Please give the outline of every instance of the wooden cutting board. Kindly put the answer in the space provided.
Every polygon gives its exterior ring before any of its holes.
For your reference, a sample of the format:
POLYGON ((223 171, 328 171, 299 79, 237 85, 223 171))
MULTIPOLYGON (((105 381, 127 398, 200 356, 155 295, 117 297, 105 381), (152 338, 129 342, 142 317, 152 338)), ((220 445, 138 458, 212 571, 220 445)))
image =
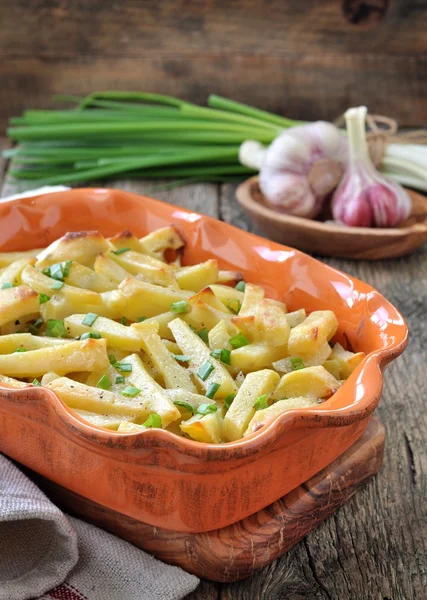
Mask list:
POLYGON ((208 532, 191 534, 156 528, 105 508, 38 475, 33 474, 35 480, 55 503, 69 513, 89 521, 147 551, 165 562, 176 565, 202 578, 224 582, 229 582, 244 578, 265 566, 294 546, 308 533, 349 499, 366 480, 377 473, 382 464, 385 436, 384 428, 378 417, 373 417, 361 438, 339 458, 305 483, 275 502, 250 517, 224 528, 208 532))

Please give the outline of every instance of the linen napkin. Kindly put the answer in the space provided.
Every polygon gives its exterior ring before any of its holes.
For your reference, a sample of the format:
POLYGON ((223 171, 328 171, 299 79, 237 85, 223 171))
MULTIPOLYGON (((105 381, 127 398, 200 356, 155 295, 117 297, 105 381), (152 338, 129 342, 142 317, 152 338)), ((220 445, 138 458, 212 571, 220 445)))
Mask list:
POLYGON ((166 565, 132 545, 100 529, 82 521, 65 515, 46 497, 42 491, 11 462, 0 453, 0 600, 24 600, 38 598, 42 600, 179 600, 194 590, 199 583, 198 579, 177 567, 166 565))

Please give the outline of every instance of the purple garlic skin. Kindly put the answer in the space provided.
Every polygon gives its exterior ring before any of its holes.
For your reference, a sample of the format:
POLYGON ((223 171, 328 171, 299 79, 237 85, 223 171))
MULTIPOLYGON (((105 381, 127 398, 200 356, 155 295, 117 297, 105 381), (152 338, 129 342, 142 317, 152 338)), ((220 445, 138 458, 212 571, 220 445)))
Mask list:
POLYGON ((374 166, 369 156, 366 141, 365 125, 366 107, 359 107, 348 110, 345 114, 349 139, 349 162, 343 178, 335 191, 332 201, 332 213, 335 220, 349 226, 370 227, 391 227, 395 226, 408 217, 411 211, 411 201, 405 190, 398 184, 382 175, 374 166))
POLYGON ((349 226, 370 227, 393 227, 408 217, 411 210, 411 201, 405 190, 395 183, 378 174, 376 178, 366 177, 363 173, 358 173, 347 173, 335 192, 332 202, 332 211, 334 219, 349 226))

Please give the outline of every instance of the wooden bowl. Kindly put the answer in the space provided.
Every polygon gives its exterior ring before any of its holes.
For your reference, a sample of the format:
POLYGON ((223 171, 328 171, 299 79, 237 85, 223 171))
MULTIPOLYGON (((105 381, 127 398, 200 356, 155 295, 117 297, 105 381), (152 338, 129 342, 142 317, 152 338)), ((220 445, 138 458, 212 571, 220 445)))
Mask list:
POLYGON ((403 256, 412 253, 427 240, 427 197, 411 190, 407 190, 412 200, 412 212, 409 218, 397 228, 386 229, 359 227, 346 227, 279 213, 268 207, 259 186, 259 178, 255 175, 238 186, 236 193, 237 201, 257 225, 272 239, 314 254, 344 258, 373 260, 403 256))
POLYGON ((372 287, 295 250, 248 233, 212 218, 142 196, 118 190, 98 189, 77 189, 0 203, 0 252, 44 247, 67 232, 95 227, 107 237, 128 228, 139 236, 160 227, 175 224, 185 237, 184 264, 193 264, 216 256, 221 269, 239 270, 246 280, 263 285, 267 295, 285 301, 290 310, 303 306, 307 311, 334 309, 340 325, 336 340, 356 351, 365 351, 367 356, 338 391, 324 403, 312 408, 286 411, 259 431, 241 440, 224 444, 204 444, 158 429, 132 434, 122 434, 93 426, 81 419, 50 390, 30 384, 20 389, 4 385, 0 386, 0 451, 60 485, 109 509, 156 527, 178 531, 199 532, 222 528, 255 513, 297 487, 338 457, 362 435, 380 398, 385 366, 405 349, 407 341, 407 327, 400 313, 372 287))

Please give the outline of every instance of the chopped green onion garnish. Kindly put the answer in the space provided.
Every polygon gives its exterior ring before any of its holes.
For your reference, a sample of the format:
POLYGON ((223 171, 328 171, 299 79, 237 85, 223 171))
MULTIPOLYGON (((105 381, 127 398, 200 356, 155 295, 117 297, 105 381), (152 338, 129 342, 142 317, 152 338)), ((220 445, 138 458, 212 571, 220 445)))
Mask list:
POLYGON ((225 364, 231 365, 231 351, 230 351, 227 349, 223 348, 221 351, 221 355, 220 360, 225 364))
POLYGON ((230 338, 229 342, 231 346, 236 349, 250 344, 247 338, 240 332, 236 334, 231 338, 230 338))
POLYGON ((256 402, 254 404, 254 408, 257 410, 261 410, 267 408, 268 406, 267 394, 265 394, 257 398, 256 402))
POLYGON ((48 319, 46 326, 46 333, 48 337, 57 337, 59 338, 67 336, 67 331, 63 320, 48 319))
POLYGON ((105 373, 100 379, 97 384, 97 387, 105 390, 109 390, 110 389, 112 385, 111 381, 107 375, 105 373))
POLYGON ((127 321, 126 317, 123 316, 120 320, 120 323, 123 325, 127 325, 127 321))
POLYGON ((141 391, 141 390, 133 386, 127 386, 126 388, 121 391, 121 394, 127 397, 134 397, 138 395, 141 391))
POLYGON ((236 284, 235 289, 240 290, 238 291, 244 292, 245 290, 245 285, 246 285, 244 281, 242 280, 236 284))
POLYGON ((32 325, 36 328, 38 329, 42 326, 43 322, 43 318, 42 317, 38 317, 34 322, 32 325))
POLYGON ((220 384, 216 383, 211 383, 208 388, 205 395, 206 395, 207 398, 213 399, 216 393, 219 389, 220 388, 220 384))
POLYGON ((203 382, 207 379, 214 369, 214 367, 210 361, 206 361, 199 369, 197 373, 197 374, 203 382))
POLYGON ((217 405, 211 404, 201 404, 197 409, 197 413, 202 415, 206 415, 217 411, 218 409, 217 405))
POLYGON ((25 349, 27 348, 21 347, 17 348, 14 352, 15 353, 20 353, 28 351, 25 349))
POLYGON ((11 288, 15 287, 13 283, 7 282, 6 282, 2 284, 1 285, 0 287, 2 290, 11 288))
POLYGON ((189 303, 187 301, 183 300, 184 301, 177 301, 170 304, 170 308, 173 313, 179 314, 188 313, 190 309, 189 303))
POLYGON ((116 365, 117 361, 116 356, 115 358, 114 354, 108 354, 108 358, 111 365, 114 366, 116 365))
POLYGON ((187 355, 178 355, 172 354, 173 358, 179 362, 189 362, 191 359, 191 357, 187 355))
POLYGON ((37 335, 39 334, 39 330, 43 323, 43 321, 42 317, 38 317, 34 322, 29 325, 29 332, 33 335, 37 335))
POLYGON ((233 401, 236 396, 236 394, 235 393, 231 393, 225 398, 224 403, 225 408, 228 410, 233 401))
POLYGON ((229 300, 226 306, 230 310, 235 314, 238 314, 241 308, 241 303, 239 299, 232 299, 230 300, 229 300))
POLYGON ((101 334, 97 332, 85 332, 80 336, 80 340, 93 339, 101 339, 101 334))
POLYGON ((197 332, 197 334, 206 344, 208 344, 208 334, 209 332, 207 328, 204 328, 197 332))
POLYGON ((178 400, 173 402, 175 405, 181 407, 185 409, 193 414, 195 412, 195 408, 190 403, 183 401, 178 401, 178 400))
POLYGON ((121 384, 125 383, 125 377, 123 376, 117 376, 115 382, 117 384, 121 384))
POLYGON ((132 364, 128 363, 122 363, 118 362, 114 365, 119 371, 124 372, 132 372, 132 364))
POLYGON ((51 289, 55 290, 59 290, 60 289, 64 286, 64 282, 57 280, 55 280, 51 286, 50 285, 51 289))
POLYGON ((131 248, 127 247, 123 248, 122 248, 112 251, 113 254, 118 255, 122 254, 131 250, 131 248))
POLYGON ((64 275, 61 263, 56 263, 49 268, 49 276, 54 279, 61 281, 63 280, 64 276, 64 275))
POLYGON ((295 357, 290 359, 291 365, 292 363, 293 370, 297 370, 302 369, 305 367, 303 362, 301 358, 299 357, 295 357))
POLYGON ((87 313, 82 322, 82 325, 91 326, 92 326, 98 317, 98 315, 94 313, 87 313))
POLYGON ((64 265, 63 268, 63 275, 64 279, 68 277, 69 275, 70 269, 72 262, 71 260, 67 260, 64 265))
POLYGON ((39 295, 39 303, 42 304, 43 304, 49 301, 51 297, 45 294, 41 293, 39 295))
POLYGON ((39 380, 38 379, 34 379, 32 383, 35 386, 41 386, 41 384, 39 380))
POLYGON ((222 348, 224 349, 217 349, 213 350, 210 354, 215 358, 220 360, 222 363, 226 364, 231 365, 231 353, 228 349, 222 348))
POLYGON ((148 318, 144 316, 140 316, 142 317, 138 317, 136 321, 138 323, 145 321, 148 318))
POLYGON ((148 418, 143 424, 143 426, 151 428, 160 428, 162 427, 162 423, 160 415, 156 413, 152 413, 148 418))
POLYGON ((42 270, 43 274, 51 278, 59 281, 63 281, 69 274, 70 269, 72 262, 71 260, 66 260, 63 267, 61 262, 56 263, 42 270))

